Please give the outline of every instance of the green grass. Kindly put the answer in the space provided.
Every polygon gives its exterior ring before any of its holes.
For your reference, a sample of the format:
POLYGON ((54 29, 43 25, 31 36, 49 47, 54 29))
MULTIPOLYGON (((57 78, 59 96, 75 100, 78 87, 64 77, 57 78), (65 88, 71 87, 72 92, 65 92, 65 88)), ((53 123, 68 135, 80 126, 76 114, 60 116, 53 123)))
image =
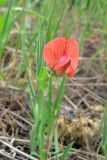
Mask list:
POLYGON ((107 160, 107 101, 105 104, 105 109, 104 107, 105 110, 102 124, 102 143, 103 151, 105 156, 105 160, 107 160))

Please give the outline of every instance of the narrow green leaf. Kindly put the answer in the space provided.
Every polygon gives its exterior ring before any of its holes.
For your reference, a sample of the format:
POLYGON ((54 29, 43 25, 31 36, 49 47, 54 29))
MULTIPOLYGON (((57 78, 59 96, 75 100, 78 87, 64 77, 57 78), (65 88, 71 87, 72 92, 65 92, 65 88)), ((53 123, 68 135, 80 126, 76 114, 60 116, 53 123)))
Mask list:
POLYGON ((58 108, 61 103, 63 95, 62 95, 64 87, 64 83, 66 79, 66 76, 64 76, 62 80, 61 84, 58 89, 57 96, 56 94, 56 99, 54 104, 54 108, 57 109, 58 109, 58 108))
POLYGON ((39 23, 39 29, 37 39, 37 65, 36 72, 37 74, 35 75, 39 75, 41 68, 41 67, 45 67, 43 65, 43 57, 42 59, 43 55, 42 57, 42 52, 44 41, 43 33, 41 21, 39 23))
POLYGON ((52 104, 52 86, 53 88, 52 83, 52 75, 50 75, 49 80, 48 95, 48 104, 49 112, 51 112, 52 104))
POLYGON ((21 7, 15 7, 11 9, 14 11, 24 11, 22 12, 27 13, 40 18, 43 19, 44 19, 44 16, 35 11, 32 10, 28 8, 24 8, 24 9, 21 7))
POLYGON ((22 53, 23 61, 25 68, 25 70, 26 72, 29 85, 32 95, 32 96, 35 100, 36 95, 35 97, 35 92, 31 78, 29 74, 28 67, 27 68, 27 63, 26 50, 26 23, 25 19, 24 19, 22 31, 22 53))
POLYGON ((56 155, 56 160, 59 160, 58 151, 59 153, 58 140, 57 127, 55 127, 55 131, 54 138, 55 150, 56 154, 55 157, 56 155))
POLYGON ((39 128, 39 122, 37 122, 32 128, 32 129, 30 133, 30 147, 31 153, 34 153, 37 145, 38 144, 38 140, 39 128))
POLYGON ((103 151, 105 156, 105 160, 107 160, 107 101, 105 104, 105 110, 103 120, 102 134, 102 141, 103 151))
POLYGON ((12 5, 13 0, 9 0, 8 3, 8 7, 7 14, 6 14, 2 29, 0 36, 1 41, 0 44, 1 45, 0 50, 0 57, 2 57, 3 51, 5 47, 6 43, 7 42, 10 30, 11 26, 10 28, 11 24, 11 22, 13 17, 11 18, 10 16, 12 5))
POLYGON ((44 139, 46 124, 44 123, 45 124, 41 123, 39 129, 38 141, 39 151, 40 156, 42 160, 46 160, 47 158, 47 153, 44 149, 45 143, 45 139, 44 139))
POLYGON ((61 160, 67 160, 67 158, 71 148, 72 148, 73 144, 74 143, 69 143, 71 144, 67 144, 69 145, 64 149, 63 154, 61 158, 61 160))
POLYGON ((6 16, 5 14, 4 14, 0 16, 0 34, 3 29, 3 27, 6 16))

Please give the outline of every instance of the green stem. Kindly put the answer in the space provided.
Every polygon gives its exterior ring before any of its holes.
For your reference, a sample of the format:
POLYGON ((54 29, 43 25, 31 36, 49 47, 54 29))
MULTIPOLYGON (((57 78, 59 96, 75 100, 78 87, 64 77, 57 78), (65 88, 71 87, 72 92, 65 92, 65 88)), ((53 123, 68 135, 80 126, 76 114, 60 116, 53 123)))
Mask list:
POLYGON ((58 140, 58 136, 57 129, 57 125, 55 128, 54 140, 55 148, 56 156, 56 160, 59 160, 58 151, 59 153, 58 140))

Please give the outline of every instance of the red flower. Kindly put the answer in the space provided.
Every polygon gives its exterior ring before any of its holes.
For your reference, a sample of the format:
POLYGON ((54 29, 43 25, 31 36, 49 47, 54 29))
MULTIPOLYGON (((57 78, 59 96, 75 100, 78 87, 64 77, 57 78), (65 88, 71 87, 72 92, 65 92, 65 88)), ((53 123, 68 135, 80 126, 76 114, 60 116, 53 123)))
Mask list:
POLYGON ((77 43, 76 40, 72 39, 70 39, 68 40, 62 37, 58 37, 60 38, 57 38, 47 43, 43 50, 43 57, 46 62, 47 65, 51 68, 52 68, 53 72, 54 70, 55 72, 58 76, 63 76, 65 74, 69 77, 73 77, 74 75, 75 70, 78 64, 78 58, 79 48, 77 43))

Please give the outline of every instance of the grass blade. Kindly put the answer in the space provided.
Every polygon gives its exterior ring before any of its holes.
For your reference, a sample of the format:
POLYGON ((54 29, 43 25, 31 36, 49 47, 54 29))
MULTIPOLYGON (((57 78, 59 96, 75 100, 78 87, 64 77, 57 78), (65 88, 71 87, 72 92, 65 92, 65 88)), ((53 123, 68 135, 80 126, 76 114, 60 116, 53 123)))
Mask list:
POLYGON ((55 148, 56 156, 56 160, 59 160, 58 151, 59 153, 58 140, 57 127, 55 127, 55 131, 54 140, 55 148))
POLYGON ((64 149, 63 154, 61 158, 61 160, 67 160, 67 157, 69 153, 71 148, 72 148, 73 144, 74 143, 69 143, 71 144, 67 144, 69 145, 64 149))

